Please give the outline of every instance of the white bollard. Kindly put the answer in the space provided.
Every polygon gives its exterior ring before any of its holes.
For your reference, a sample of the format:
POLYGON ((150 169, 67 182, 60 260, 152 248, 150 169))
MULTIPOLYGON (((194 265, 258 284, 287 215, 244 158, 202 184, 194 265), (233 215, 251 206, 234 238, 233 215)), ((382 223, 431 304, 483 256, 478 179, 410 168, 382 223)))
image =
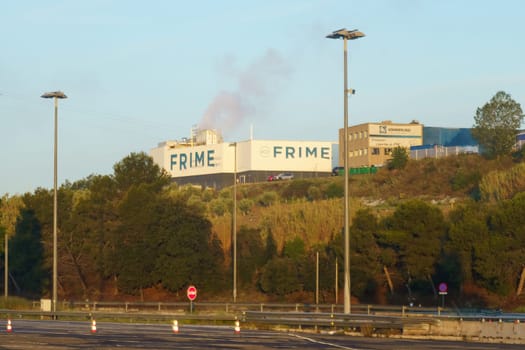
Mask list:
POLYGON ((234 333, 236 334, 240 334, 240 323, 237 319, 235 322, 234 333))
POLYGON ((178 321, 177 320, 173 320, 172 327, 173 333, 178 333, 179 331, 178 321))
POLYGON ((97 332, 96 320, 93 319, 91 325, 91 333, 93 333, 93 334, 97 332))
POLYGON ((7 333, 11 333, 12 331, 12 324, 10 319, 8 319, 7 322, 6 329, 7 333))

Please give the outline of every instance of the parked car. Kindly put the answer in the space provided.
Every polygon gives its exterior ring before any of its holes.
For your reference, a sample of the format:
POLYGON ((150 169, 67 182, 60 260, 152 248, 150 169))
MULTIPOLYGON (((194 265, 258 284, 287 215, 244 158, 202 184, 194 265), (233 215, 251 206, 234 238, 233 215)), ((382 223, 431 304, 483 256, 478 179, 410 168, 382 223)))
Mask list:
POLYGON ((294 175, 291 173, 281 173, 276 176, 277 181, 278 180, 290 180, 294 178, 294 175))
POLYGON ((332 176, 335 176, 344 175, 344 167, 339 166, 332 168, 332 176))
POLYGON ((267 181, 274 181, 278 180, 276 175, 269 175, 267 179, 267 181))

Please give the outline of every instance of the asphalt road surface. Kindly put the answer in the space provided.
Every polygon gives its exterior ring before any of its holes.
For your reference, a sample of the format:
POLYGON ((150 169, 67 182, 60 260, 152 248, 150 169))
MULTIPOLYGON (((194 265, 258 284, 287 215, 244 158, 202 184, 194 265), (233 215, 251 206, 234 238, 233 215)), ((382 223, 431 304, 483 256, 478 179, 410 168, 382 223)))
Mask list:
POLYGON ((339 334, 326 334, 296 333, 241 329, 240 334, 234 333, 234 326, 200 326, 179 324, 179 333, 174 333, 170 325, 132 324, 98 322, 95 333, 91 333, 91 322, 46 321, 12 320, 12 332, 8 333, 4 322, 2 333, 0 333, 0 349, 110 349, 220 349, 224 350, 231 349, 338 349, 361 350, 382 350, 409 349, 413 350, 502 349, 524 349, 523 345, 488 344, 446 341, 410 340, 387 338, 375 338, 355 337, 339 334))

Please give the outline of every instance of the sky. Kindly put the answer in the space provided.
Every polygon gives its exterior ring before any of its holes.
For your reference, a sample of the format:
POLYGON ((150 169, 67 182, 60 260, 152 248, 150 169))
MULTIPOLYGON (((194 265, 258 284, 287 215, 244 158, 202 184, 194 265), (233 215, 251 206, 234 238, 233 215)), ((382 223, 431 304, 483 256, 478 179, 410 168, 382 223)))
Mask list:
POLYGON ((349 125, 388 120, 404 124, 416 120, 427 126, 452 127, 473 127, 475 112, 500 91, 505 91, 525 109, 525 1, 443 0, 358 0, 203 0, 199 1, 69 0, 43 1, 3 1, 0 11, 0 194, 15 195, 53 186, 54 109, 52 100, 40 98, 43 93, 60 90, 69 97, 58 102, 58 184, 78 181, 92 174, 113 175, 113 166, 132 152, 148 152, 160 142, 188 137, 193 126, 218 128, 228 142, 248 140, 250 136, 262 140, 288 140, 337 141, 338 129, 343 126, 343 41, 325 38, 333 31, 343 28, 360 30, 367 36, 348 42, 348 86, 357 92, 349 98, 349 125))

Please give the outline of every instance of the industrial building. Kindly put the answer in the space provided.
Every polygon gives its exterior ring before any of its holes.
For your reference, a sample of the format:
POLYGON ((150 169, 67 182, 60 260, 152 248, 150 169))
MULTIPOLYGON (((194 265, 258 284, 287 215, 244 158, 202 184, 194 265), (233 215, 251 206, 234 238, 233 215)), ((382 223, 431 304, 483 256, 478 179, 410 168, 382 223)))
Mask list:
POLYGON ((425 127, 423 129, 423 145, 419 146, 414 146, 410 148, 410 158, 417 160, 425 158, 438 158, 465 153, 479 153, 479 147, 476 140, 474 139, 470 128, 454 128, 432 127, 425 127))
MULTIPOLYGON (((232 185, 235 178, 238 183, 261 182, 281 173, 292 173, 294 178, 310 178, 330 175, 334 166, 344 166, 344 128, 339 130, 339 143, 314 141, 256 140, 252 138, 248 140, 236 142, 224 142, 219 131, 208 129, 204 130, 194 129, 190 137, 177 141, 164 141, 149 152, 155 162, 169 173, 173 180, 179 184, 194 184, 206 187, 221 188, 232 185)), ((411 159, 420 159, 428 157, 439 157, 462 153, 478 153, 479 148, 471 133, 471 129, 461 128, 426 127, 416 121, 409 123, 395 123, 388 121, 361 124, 348 127, 348 168, 382 167, 391 157, 392 150, 397 147, 404 147, 409 150, 411 159)), ((525 138, 522 133, 518 138, 518 142, 522 143, 525 138)))
POLYGON ((206 187, 221 188, 233 184, 234 178, 240 183, 257 182, 266 181, 270 176, 274 176, 280 173, 292 173, 295 178, 303 178, 323 176, 329 176, 332 171, 334 142, 312 141, 258 140, 251 139, 234 143, 223 142, 218 132, 214 130, 198 130, 191 138, 178 141, 167 141, 159 143, 157 147, 151 150, 150 154, 155 162, 169 173, 174 181, 179 184, 196 184, 206 187))
MULTIPOLYGON (((393 123, 390 121, 383 121, 379 123, 366 123, 348 127, 348 164, 349 168, 367 167, 374 166, 382 166, 391 156, 392 150, 397 147, 404 147, 408 149, 413 146, 423 145, 423 125, 416 121, 406 124, 393 123)), ((344 165, 344 127, 339 130, 339 165, 344 165)))

